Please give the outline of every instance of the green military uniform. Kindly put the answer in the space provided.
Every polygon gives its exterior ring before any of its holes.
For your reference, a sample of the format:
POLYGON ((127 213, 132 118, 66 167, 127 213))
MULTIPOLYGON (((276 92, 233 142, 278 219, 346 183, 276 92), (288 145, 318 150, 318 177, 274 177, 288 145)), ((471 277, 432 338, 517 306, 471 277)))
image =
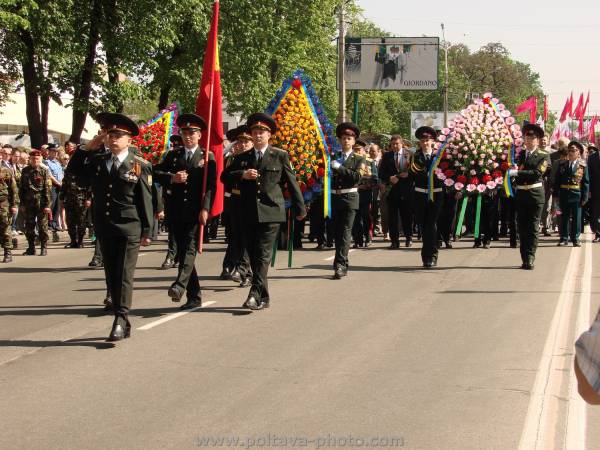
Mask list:
POLYGON ((35 243, 36 221, 41 247, 41 255, 45 255, 48 238, 48 215, 44 211, 45 208, 50 208, 52 203, 51 196, 51 190, 52 184, 49 172, 45 167, 41 166, 35 168, 31 166, 26 166, 22 172, 19 193, 25 224, 25 232, 28 243, 28 248, 24 255, 35 255, 35 243))
MULTIPOLYGON (((302 194, 290 163, 288 153, 281 149, 268 145, 263 149, 253 149, 237 156, 229 167, 224 170, 221 176, 221 182, 228 184, 237 183, 240 188, 244 238, 250 261, 252 273, 252 285, 246 301, 243 306, 250 309, 257 310, 268 308, 270 304, 267 276, 274 243, 281 224, 287 220, 283 189, 284 184, 290 192, 294 216, 306 216, 306 211, 302 194), (243 179, 244 172, 251 169, 258 170, 258 179, 243 179)), ((272 118, 262 113, 254 113, 248 119, 248 127, 253 128, 269 129, 272 134, 276 132, 276 125, 272 118)))
POLYGON ((12 261, 11 248, 12 250, 12 243, 10 233, 10 227, 13 215, 11 209, 19 207, 19 198, 17 184, 12 172, 9 168, 0 165, 0 244, 4 250, 4 257, 3 262, 7 263, 12 261))
POLYGON ((82 248, 86 229, 86 216, 87 208, 85 203, 91 199, 91 194, 89 188, 82 185, 73 173, 66 171, 63 179, 59 197, 62 201, 65 209, 68 231, 71 242, 65 248, 82 248))
POLYGON ((513 183, 515 194, 515 203, 517 215, 517 221, 520 240, 520 250, 523 268, 533 268, 537 248, 540 223, 545 197, 543 178, 549 163, 549 154, 541 149, 537 149, 530 152, 523 149, 517 160, 518 171, 513 183))
POLYGON ((580 245, 579 239, 581 231, 582 207, 587 201, 589 190, 589 182, 588 169, 584 160, 580 159, 573 162, 566 160, 559 161, 557 171, 554 182, 554 193, 557 195, 561 214, 560 240, 559 245, 568 243, 569 234, 572 242, 576 247, 580 245))
POLYGON ((435 155, 431 154, 427 155, 419 148, 415 153, 411 161, 409 168, 409 172, 414 180, 414 197, 413 197, 416 220, 419 226, 422 238, 422 246, 421 253, 423 265, 427 267, 437 266, 438 248, 437 244, 438 232, 437 228, 439 218, 444 202, 444 189, 442 181, 434 176, 433 197, 433 202, 430 198, 429 191, 429 179, 428 174, 435 155))

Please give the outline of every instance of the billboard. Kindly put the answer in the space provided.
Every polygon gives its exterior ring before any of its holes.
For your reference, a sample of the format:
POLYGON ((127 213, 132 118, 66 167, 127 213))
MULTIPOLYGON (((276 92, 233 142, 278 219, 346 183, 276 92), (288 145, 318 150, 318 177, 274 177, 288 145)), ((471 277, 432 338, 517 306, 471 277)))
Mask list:
POLYGON ((346 89, 351 90, 438 90, 438 62, 439 38, 435 37, 407 38, 392 37, 380 38, 354 38, 346 37, 345 54, 346 89))
MULTIPOLYGON (((444 113, 440 111, 411 111, 411 137, 414 137, 415 132, 419 127, 424 126, 428 126, 433 128, 437 130, 441 130, 444 126, 444 113)), ((454 119, 459 113, 457 112, 448 112, 448 122, 454 119)))

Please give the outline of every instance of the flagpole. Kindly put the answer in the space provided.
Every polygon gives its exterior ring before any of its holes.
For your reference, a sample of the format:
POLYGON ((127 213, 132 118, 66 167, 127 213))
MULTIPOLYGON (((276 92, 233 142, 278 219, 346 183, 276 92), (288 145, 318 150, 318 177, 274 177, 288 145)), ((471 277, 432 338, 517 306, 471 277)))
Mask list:
MULTIPOLYGON (((203 204, 206 193, 208 173, 209 157, 211 140, 212 128, 213 100, 214 102, 214 86, 215 82, 214 65, 212 69, 212 74, 210 82, 209 101, 209 109, 207 125, 207 134, 208 132, 204 160, 204 165, 202 189, 201 199, 203 204)), ((205 227, 205 224, 200 223, 199 229, 198 248, 198 253, 202 255, 203 249, 203 243, 205 227)), ((217 42, 215 38, 215 47, 217 42)), ((215 0, 216 4, 219 0, 215 0)), ((216 53, 216 48, 214 50, 216 53)))

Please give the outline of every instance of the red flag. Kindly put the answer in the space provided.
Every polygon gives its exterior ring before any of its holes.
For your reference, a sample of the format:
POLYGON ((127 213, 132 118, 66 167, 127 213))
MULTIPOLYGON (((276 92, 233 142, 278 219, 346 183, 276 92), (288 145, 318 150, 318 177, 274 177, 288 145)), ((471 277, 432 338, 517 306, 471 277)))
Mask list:
POLYGON ((595 127, 598 122, 598 117, 597 115, 592 118, 589 129, 589 136, 588 138, 589 142, 595 144, 596 142, 596 138, 595 127))
POLYGON ((544 96, 543 113, 543 120, 545 124, 548 120, 548 107, 547 96, 544 96))
POLYGON ((571 117, 572 117, 573 97, 573 96, 572 92, 570 96, 567 100, 564 107, 559 120, 561 123, 565 121, 567 117, 567 115, 571 117))
POLYGON ((583 114, 585 115, 587 111, 588 106, 590 98, 590 92, 589 90, 587 96, 583 109, 583 114))
POLYGON ((519 114, 528 111, 530 112, 530 118, 529 123, 536 123, 537 111, 537 96, 531 96, 521 104, 517 106, 516 110, 516 114, 519 114))
POLYGON ((573 113, 574 114, 574 118, 581 120, 584 114, 584 110, 583 109, 584 105, 584 101, 583 92, 580 96, 578 103, 573 113))
POLYGON ((218 215, 223 211, 223 186, 219 179, 223 168, 223 136, 222 109, 222 94, 221 89, 218 38, 219 0, 213 3, 213 14, 205 50, 202 76, 196 101, 196 113, 206 120, 208 129, 202 134, 200 145, 213 153, 216 160, 217 172, 217 185, 214 204, 210 213, 212 217, 218 215))

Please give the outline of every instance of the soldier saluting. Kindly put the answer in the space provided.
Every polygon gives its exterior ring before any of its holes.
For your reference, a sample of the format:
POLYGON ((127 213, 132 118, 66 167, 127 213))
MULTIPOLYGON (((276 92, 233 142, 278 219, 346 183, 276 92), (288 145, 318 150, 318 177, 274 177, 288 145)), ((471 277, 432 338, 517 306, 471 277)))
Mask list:
POLYGON ((581 233, 582 207, 587 203, 589 190, 589 182, 588 169, 586 163, 580 156, 584 149, 582 144, 576 141, 571 141, 567 147, 568 153, 568 159, 559 161, 557 171, 554 182, 554 192, 558 198, 558 202, 561 215, 560 239, 558 245, 568 245, 569 234, 574 247, 581 246, 579 237, 581 233))
POLYGON ((104 263, 107 287, 111 295, 114 315, 114 322, 107 341, 118 341, 130 336, 131 326, 128 315, 132 302, 134 272, 140 245, 149 246, 153 216, 151 185, 152 185, 152 169, 150 163, 134 154, 135 149, 130 146, 132 137, 139 134, 138 126, 129 118, 121 114, 103 113, 97 117, 103 130, 84 147, 80 147, 74 154, 67 168, 79 179, 90 184, 93 197, 93 213, 95 232, 99 241, 104 263), (105 142, 110 152, 96 152, 105 142))
POLYGON ((509 170, 509 176, 516 177, 513 183, 516 190, 515 200, 520 241, 520 250, 522 262, 521 268, 527 270, 533 270, 538 241, 540 223, 545 197, 543 182, 543 177, 549 163, 549 154, 539 148, 539 144, 544 135, 543 129, 536 124, 528 123, 523 126, 524 148, 518 156, 517 165, 509 170))
POLYGON ((333 279, 340 279, 347 275, 349 263, 349 251, 352 227, 356 213, 359 208, 358 184, 365 171, 365 159, 353 152, 353 148, 356 143, 356 139, 360 136, 360 130, 356 125, 350 122, 346 122, 338 125, 336 129, 336 134, 341 143, 342 149, 333 159, 331 163, 332 175, 331 185, 332 189, 332 215, 335 243, 334 272, 333 279))
POLYGON ((204 197, 201 197, 205 170, 205 149, 199 147, 201 132, 207 129, 203 118, 195 114, 184 114, 178 117, 177 122, 183 142, 183 146, 176 148, 165 156, 164 160, 154 168, 155 175, 160 184, 171 193, 165 212, 173 231, 178 253, 178 276, 167 292, 173 302, 179 302, 185 293, 188 299, 181 309, 191 309, 201 306, 201 291, 195 264, 198 247, 199 225, 206 225, 216 189, 216 164, 213 153, 209 153, 206 190, 204 197))

